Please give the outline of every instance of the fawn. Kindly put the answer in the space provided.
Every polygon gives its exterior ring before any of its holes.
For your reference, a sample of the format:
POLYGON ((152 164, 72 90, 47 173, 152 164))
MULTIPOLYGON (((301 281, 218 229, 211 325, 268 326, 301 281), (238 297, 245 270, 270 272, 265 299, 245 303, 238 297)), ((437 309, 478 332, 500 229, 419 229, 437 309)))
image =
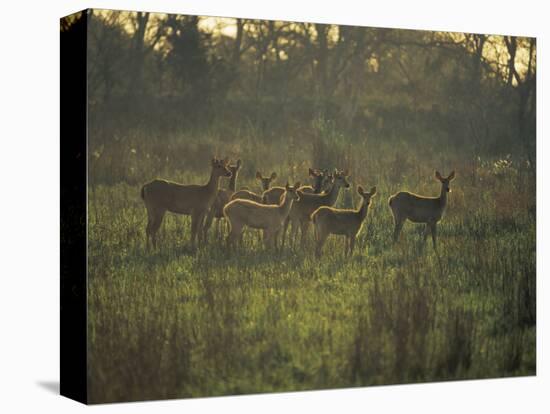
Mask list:
POLYGON ((326 206, 319 207, 311 216, 314 226, 316 242, 315 256, 320 259, 323 246, 327 238, 330 234, 341 235, 345 235, 345 256, 353 254, 356 238, 367 215, 371 199, 376 193, 376 187, 372 187, 369 192, 365 192, 362 186, 358 186, 357 191, 362 198, 362 203, 358 210, 342 209, 338 209, 326 206))
POLYGON ((447 193, 450 192, 450 183, 455 177, 454 171, 445 179, 437 170, 434 177, 441 182, 441 191, 439 197, 426 197, 407 192, 400 192, 394 195, 389 198, 389 205, 393 213, 395 226, 393 237, 393 243, 397 242, 404 223, 408 219, 415 223, 425 223, 426 225, 424 236, 424 241, 426 241, 429 232, 431 232, 434 250, 436 247, 436 225, 442 218, 447 202, 447 193))
POLYGON ((206 214, 212 205, 217 195, 220 177, 231 177, 231 171, 227 168, 228 160, 219 160, 214 158, 211 162, 211 174, 207 185, 185 185, 160 179, 156 179, 144 185, 141 189, 141 196, 147 209, 148 219, 146 230, 146 244, 148 248, 150 238, 155 249, 157 247, 156 236, 166 211, 178 214, 191 215, 191 245, 195 248, 195 239, 200 236, 203 221, 206 214))
POLYGON ((219 189, 215 200, 212 206, 206 216, 203 231, 203 238, 205 242, 207 238, 207 233, 212 224, 214 218, 217 220, 216 233, 220 235, 220 219, 223 218, 223 208, 231 199, 236 190, 236 184, 238 173, 242 164, 240 158, 235 165, 227 165, 231 173, 228 189, 219 189))
MULTIPOLYGON (((254 201, 262 204, 262 196, 255 193, 246 189, 242 189, 232 195, 231 200, 238 199, 246 199, 254 201)), ((260 171, 256 171, 256 179, 260 180, 261 184, 262 191, 266 191, 269 190, 272 181, 273 181, 277 178, 277 174, 273 171, 270 177, 263 177, 260 171)))
POLYGON ((330 191, 320 194, 310 194, 300 192, 300 200, 293 205, 283 230, 283 238, 282 243, 283 247, 286 231, 290 222, 292 222, 292 239, 296 239, 298 228, 299 226, 301 230, 301 244, 304 245, 311 214, 321 206, 333 206, 336 202, 341 188, 349 188, 350 185, 348 181, 349 178, 348 171, 341 171, 335 170, 333 175, 334 182, 330 191))
POLYGON ((261 204, 250 200, 240 199, 233 200, 224 207, 223 212, 230 225, 230 232, 227 239, 227 245, 229 250, 235 242, 241 240, 242 229, 246 226, 257 229, 262 229, 264 233, 264 240, 266 247, 272 245, 276 248, 276 243, 277 235, 282 228, 283 224, 287 218, 294 201, 299 201, 300 197, 297 191, 300 183, 296 182, 294 186, 291 186, 287 183, 279 205, 271 205, 261 204))

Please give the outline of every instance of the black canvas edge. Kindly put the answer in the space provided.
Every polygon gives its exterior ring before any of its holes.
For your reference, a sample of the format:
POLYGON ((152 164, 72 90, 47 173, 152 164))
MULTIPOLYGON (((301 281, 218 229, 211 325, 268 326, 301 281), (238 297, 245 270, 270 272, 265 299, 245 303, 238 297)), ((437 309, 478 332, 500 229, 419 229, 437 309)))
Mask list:
POLYGON ((60 394, 85 404, 88 400, 87 391, 87 43, 88 11, 84 10, 60 19, 60 224, 60 394), (75 19, 69 30, 61 30, 66 19, 75 19))

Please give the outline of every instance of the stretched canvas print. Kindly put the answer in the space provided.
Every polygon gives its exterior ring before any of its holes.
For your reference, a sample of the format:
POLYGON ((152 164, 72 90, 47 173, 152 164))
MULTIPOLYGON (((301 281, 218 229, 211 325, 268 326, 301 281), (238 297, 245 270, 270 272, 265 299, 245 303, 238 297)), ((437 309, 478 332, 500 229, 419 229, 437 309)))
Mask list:
POLYGON ((86 403, 197 397, 536 375, 536 40, 528 37, 361 27, 342 25, 90 9, 61 19, 61 394, 86 403))

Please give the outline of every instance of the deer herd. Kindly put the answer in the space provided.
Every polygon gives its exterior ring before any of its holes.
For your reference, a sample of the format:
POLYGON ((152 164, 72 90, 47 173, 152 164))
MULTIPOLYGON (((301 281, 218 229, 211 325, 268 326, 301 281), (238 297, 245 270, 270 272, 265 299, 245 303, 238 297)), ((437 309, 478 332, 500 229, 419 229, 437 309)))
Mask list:
MULTIPOLYGON (((277 248, 280 240, 280 248, 284 247, 287 230, 291 224, 290 241, 297 242, 297 232, 301 231, 300 244, 304 247, 309 226, 313 223, 315 242, 315 256, 320 257, 327 238, 331 234, 345 236, 344 255, 352 255, 357 237, 367 216, 372 197, 378 192, 375 186, 366 192, 362 185, 357 185, 357 192, 361 197, 361 203, 358 209, 340 209, 334 207, 341 189, 350 188, 350 176, 347 170, 328 170, 308 169, 313 185, 302 185, 298 182, 281 186, 270 186, 278 178, 275 172, 265 177, 258 171, 255 178, 261 183, 262 193, 255 193, 244 187, 237 192, 237 179, 242 163, 240 159, 232 165, 227 158, 223 160, 214 158, 211 162, 210 178, 205 185, 183 184, 157 179, 145 184, 141 189, 141 196, 147 211, 146 242, 147 248, 157 248, 157 234, 166 211, 191 216, 191 246, 206 242, 208 232, 215 218, 218 235, 220 231, 220 220, 225 219, 230 227, 226 246, 231 250, 241 243, 244 227, 262 230, 264 243, 269 248, 277 248), (220 177, 230 178, 227 190, 219 187, 220 177)), ((439 197, 426 197, 407 192, 399 192, 389 198, 389 206, 394 218, 393 243, 397 242, 404 223, 407 219, 412 222, 425 224, 424 241, 431 233, 434 249, 436 248, 436 227, 443 215, 447 202, 447 194, 450 190, 450 183, 455 177, 454 170, 446 179, 437 170, 434 177, 442 184, 439 197)))

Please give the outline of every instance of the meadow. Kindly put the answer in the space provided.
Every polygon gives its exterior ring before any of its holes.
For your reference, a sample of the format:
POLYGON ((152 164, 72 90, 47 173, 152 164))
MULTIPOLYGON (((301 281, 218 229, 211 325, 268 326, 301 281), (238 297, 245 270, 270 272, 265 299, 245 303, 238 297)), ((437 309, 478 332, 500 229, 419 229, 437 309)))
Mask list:
POLYGON ((519 155, 485 154, 439 141, 437 135, 403 139, 350 138, 325 123, 311 125, 312 136, 299 133, 258 139, 259 132, 252 127, 228 132, 217 130, 161 132, 139 128, 99 139, 101 130, 90 139, 88 198, 89 272, 88 284, 89 402, 175 398, 531 375, 536 374, 536 318, 535 179, 532 165, 519 155), (343 239, 331 235, 320 259, 315 259, 311 228, 306 249, 285 247, 282 251, 266 250, 253 230, 245 233, 245 247, 233 255, 225 247, 225 237, 216 237, 213 225, 207 243, 194 250, 189 247, 190 223, 189 217, 166 214, 156 252, 145 250, 146 211, 139 194, 142 184, 156 177, 187 183, 206 183, 209 173, 209 159, 215 155, 243 161, 237 185, 260 191, 254 172, 278 173, 277 185, 307 179, 307 167, 350 169, 352 188, 341 193, 336 206, 357 207, 360 199, 355 186, 378 186, 352 258, 344 258, 343 239), (422 239, 423 226, 406 222, 399 244, 392 245, 393 220, 387 198, 401 189, 432 196, 439 195, 440 185, 433 176, 436 169, 445 174, 457 170, 444 216, 438 227, 438 251, 422 239))

